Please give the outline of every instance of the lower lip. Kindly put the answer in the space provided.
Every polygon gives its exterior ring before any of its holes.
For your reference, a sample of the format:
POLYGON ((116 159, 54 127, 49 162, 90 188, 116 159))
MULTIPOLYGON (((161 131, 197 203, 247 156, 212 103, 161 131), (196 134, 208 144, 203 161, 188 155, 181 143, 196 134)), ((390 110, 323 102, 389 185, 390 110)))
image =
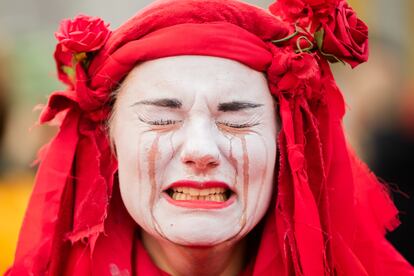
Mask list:
POLYGON ((164 198, 170 203, 173 205, 180 207, 191 209, 221 209, 225 208, 229 206, 234 202, 236 198, 234 194, 232 194, 230 198, 227 200, 223 202, 210 201, 204 200, 176 200, 172 199, 169 195, 165 194, 163 194, 164 198))

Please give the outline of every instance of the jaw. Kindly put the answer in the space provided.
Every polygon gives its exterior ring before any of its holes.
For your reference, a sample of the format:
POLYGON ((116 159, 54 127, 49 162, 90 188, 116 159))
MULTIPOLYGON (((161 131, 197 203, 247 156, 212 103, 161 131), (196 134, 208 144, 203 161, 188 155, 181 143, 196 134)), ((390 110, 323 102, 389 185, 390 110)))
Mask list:
MULTIPOLYGON (((239 235, 242 230, 241 219, 243 215, 243 209, 240 201, 236 200, 235 196, 231 197, 225 204, 231 203, 223 208, 188 208, 174 204, 171 204, 164 195, 154 207, 154 218, 160 229, 161 235, 166 239, 176 244, 187 246, 213 246, 234 238, 239 235)), ((213 202, 213 204, 224 204, 221 202, 213 202)))

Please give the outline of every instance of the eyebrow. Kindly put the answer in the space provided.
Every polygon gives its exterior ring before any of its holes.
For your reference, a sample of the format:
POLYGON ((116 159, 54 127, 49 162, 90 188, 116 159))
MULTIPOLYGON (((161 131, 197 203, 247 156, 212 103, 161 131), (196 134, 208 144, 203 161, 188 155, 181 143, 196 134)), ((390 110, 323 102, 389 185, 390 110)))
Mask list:
POLYGON ((246 109, 251 109, 263 106, 263 104, 259 104, 255 103, 238 101, 231 101, 233 102, 220 103, 218 106, 218 111, 227 112, 238 111, 246 109))
POLYGON ((169 98, 161 98, 163 99, 146 100, 140 101, 133 104, 130 106, 145 105, 150 105, 162 107, 165 107, 173 109, 178 109, 182 107, 182 102, 177 99, 169 98))
MULTIPOLYGON (((263 106, 263 104, 259 104, 250 102, 240 101, 230 101, 232 102, 219 103, 218 106, 218 111, 225 112, 231 112, 238 111, 246 109, 250 109, 257 108, 263 106)), ((165 107, 173 109, 179 109, 182 107, 182 103, 180 100, 172 98, 164 98, 160 99, 148 100, 143 100, 135 103, 130 106, 145 105, 149 105, 161 107, 165 107)))

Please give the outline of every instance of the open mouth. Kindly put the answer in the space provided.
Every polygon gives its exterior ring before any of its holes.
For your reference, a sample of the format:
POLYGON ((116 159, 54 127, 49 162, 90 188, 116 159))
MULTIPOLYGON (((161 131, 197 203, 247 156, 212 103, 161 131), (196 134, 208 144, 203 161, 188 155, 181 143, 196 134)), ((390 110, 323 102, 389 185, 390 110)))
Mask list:
POLYGON ((174 200, 180 201, 181 200, 193 200, 204 201, 223 202, 227 201, 230 197, 232 192, 228 189, 219 187, 211 188, 199 189, 187 187, 178 187, 174 188, 167 189, 167 194, 174 200))
POLYGON ((219 208, 223 208, 232 204, 235 200, 235 194, 226 183, 213 181, 203 182, 190 181, 184 180, 186 181, 179 181, 171 184, 164 192, 164 196, 171 204, 187 208, 200 208, 204 209, 219 208))

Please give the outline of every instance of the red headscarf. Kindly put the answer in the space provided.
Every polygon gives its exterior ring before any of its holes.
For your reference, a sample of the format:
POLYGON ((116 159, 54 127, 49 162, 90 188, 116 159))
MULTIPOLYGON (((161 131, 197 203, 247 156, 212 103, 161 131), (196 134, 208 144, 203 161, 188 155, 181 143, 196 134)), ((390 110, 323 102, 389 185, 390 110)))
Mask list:
POLYGON ((366 166, 357 159, 345 142, 341 122, 345 111, 343 99, 333 79, 328 62, 341 60, 355 66, 367 59, 367 29, 344 0, 280 0, 269 8, 272 13, 234 0, 169 0, 158 1, 140 12, 115 31, 111 33, 101 19, 83 16, 63 22, 57 36, 59 41, 55 54, 60 79, 67 84, 67 90, 54 92, 41 116, 42 124, 54 119, 60 121, 60 130, 56 137, 43 149, 35 186, 21 232, 15 262, 9 275, 160 275, 164 274, 151 261, 135 234, 137 227, 127 213, 120 198, 117 181, 117 162, 111 151, 106 123, 113 104, 112 94, 131 69, 141 62, 163 57, 181 55, 202 55, 222 57, 237 61, 266 74, 271 92, 277 101, 282 126, 278 140, 280 155, 274 202, 265 218, 257 253, 250 266, 252 275, 406 275, 413 272, 411 267, 384 238, 385 231, 397 227, 397 212, 384 188, 366 166))

